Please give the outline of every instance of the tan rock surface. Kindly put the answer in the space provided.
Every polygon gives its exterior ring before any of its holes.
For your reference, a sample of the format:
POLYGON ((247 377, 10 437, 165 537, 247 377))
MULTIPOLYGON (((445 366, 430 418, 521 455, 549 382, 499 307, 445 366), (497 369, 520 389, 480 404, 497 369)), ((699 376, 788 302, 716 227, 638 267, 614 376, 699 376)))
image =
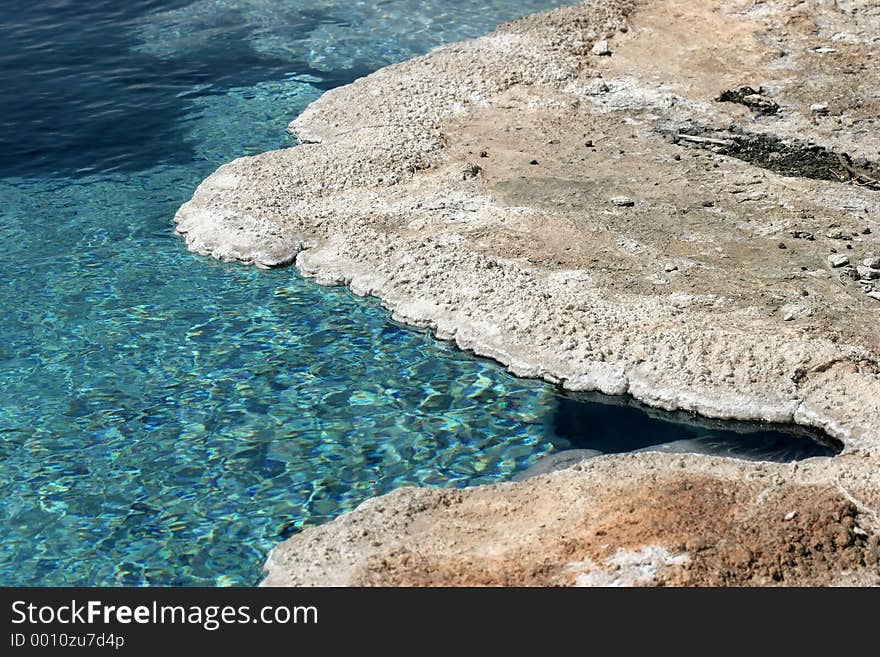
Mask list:
POLYGON ((206 180, 177 214, 178 229, 193 251, 268 267, 290 263, 322 283, 347 283, 358 293, 378 295, 395 316, 507 364, 512 371, 577 389, 629 394, 660 408, 692 410, 710 416, 797 422, 822 428, 845 443, 845 455, 789 467, 688 456, 635 455, 594 459, 574 468, 520 483, 457 491, 401 490, 279 545, 268 561, 268 583, 319 584, 876 583, 880 496, 880 284, 854 267, 880 254, 880 8, 873 2, 659 0, 640 2, 593 2, 516 21, 481 39, 447 46, 325 94, 291 125, 304 145, 231 162, 206 180), (741 103, 715 101, 722 92, 752 86, 741 103), (610 55, 593 54, 593 45, 604 38, 610 55), (845 256, 851 265, 832 266, 832 255, 845 256))
POLYGON ((453 490, 405 488, 369 501, 324 526, 312 528, 276 547, 268 558, 265 585, 419 585, 714 585, 880 585, 876 512, 880 498, 862 463, 847 457, 843 467, 861 471, 858 475, 830 475, 826 463, 792 466, 742 464, 728 460, 706 457, 645 454, 598 457, 571 468, 518 483, 453 490))

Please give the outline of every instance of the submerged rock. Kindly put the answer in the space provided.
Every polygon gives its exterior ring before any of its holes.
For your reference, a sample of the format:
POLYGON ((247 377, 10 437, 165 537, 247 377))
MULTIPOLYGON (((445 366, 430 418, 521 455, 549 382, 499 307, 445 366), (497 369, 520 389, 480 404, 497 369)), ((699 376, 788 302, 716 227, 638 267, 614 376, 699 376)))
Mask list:
POLYGON ((522 481, 532 477, 552 472, 570 467, 584 460, 601 456, 602 452, 590 449, 570 449, 554 453, 543 458, 527 469, 519 473, 512 477, 512 481, 522 481))

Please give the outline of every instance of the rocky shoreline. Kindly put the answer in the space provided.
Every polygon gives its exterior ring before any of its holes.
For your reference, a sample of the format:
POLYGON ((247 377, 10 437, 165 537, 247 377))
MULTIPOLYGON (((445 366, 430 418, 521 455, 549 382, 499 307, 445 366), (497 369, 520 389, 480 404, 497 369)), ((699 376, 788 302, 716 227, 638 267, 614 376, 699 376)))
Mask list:
POLYGON ((515 21, 480 39, 446 46, 325 94, 291 124, 301 146, 236 160, 209 177, 176 215, 178 231, 196 253, 263 266, 295 265, 322 284, 348 284, 356 293, 378 295, 398 320, 431 328, 442 338, 504 363, 515 374, 543 378, 569 389, 628 394, 658 408, 691 410, 710 417, 793 422, 823 429, 846 445, 842 456, 789 467, 733 462, 693 455, 612 455, 527 481, 459 491, 407 490, 369 501, 348 515, 292 538, 276 548, 267 562, 268 584, 338 584, 879 583, 877 536, 880 529, 880 238, 880 96, 880 10, 866 2, 709 1, 680 2, 591 2, 515 21), (727 551, 716 544, 736 526, 736 544, 727 551), (557 520, 538 532, 537 508, 557 520), (633 522, 598 529, 623 512, 633 522))

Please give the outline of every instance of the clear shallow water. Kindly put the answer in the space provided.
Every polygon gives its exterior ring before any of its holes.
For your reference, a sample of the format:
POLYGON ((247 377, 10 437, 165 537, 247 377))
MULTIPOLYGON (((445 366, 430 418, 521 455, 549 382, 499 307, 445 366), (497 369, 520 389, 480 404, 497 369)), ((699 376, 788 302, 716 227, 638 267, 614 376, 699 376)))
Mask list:
MULTIPOLYGON (((257 583, 267 549, 301 527, 326 521, 369 497, 405 484, 459 486, 504 480, 552 451, 618 435, 650 443, 718 433, 716 429, 648 418, 642 409, 625 409, 643 419, 628 421, 595 400, 569 402, 544 383, 514 379, 497 366, 389 321, 377 303, 304 281, 291 270, 265 271, 220 263, 190 255, 172 233, 170 218, 203 177, 232 157, 292 144, 284 126, 324 90, 439 43, 482 33, 501 20, 552 6, 554 2, 460 2, 442 2, 327 3, 256 0, 160 0, 140 2, 54 0, 50 3, 12 2, 0 19, 0 304, 0 496, 0 585, 220 585, 257 583)), ((761 440, 745 454, 780 459, 778 446, 761 440)), ((828 453, 811 441, 795 440, 795 457, 828 453)))

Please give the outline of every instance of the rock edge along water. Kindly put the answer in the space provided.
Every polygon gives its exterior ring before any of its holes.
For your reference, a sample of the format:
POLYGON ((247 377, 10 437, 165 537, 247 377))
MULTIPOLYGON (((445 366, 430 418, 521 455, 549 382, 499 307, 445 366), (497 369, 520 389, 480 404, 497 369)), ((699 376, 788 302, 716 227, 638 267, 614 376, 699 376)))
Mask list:
MULTIPOLYGON (((867 3, 850 2, 847 10, 785 2, 590 2, 514 21, 486 37, 441 48, 325 94, 291 124, 302 146, 233 161, 208 178, 177 214, 178 230, 196 253, 265 266, 295 265, 321 283, 345 283, 360 294, 375 294, 402 321, 433 328, 439 336, 505 363, 514 373, 544 378, 574 390, 626 393, 661 408, 692 410, 708 416, 796 422, 821 428, 846 443, 844 456, 806 468, 771 468, 783 486, 806 487, 827 502, 832 517, 851 517, 836 504, 855 504, 857 517, 846 532, 869 555, 848 568, 876 575, 870 544, 876 532, 880 393, 876 291, 871 279, 827 265, 827 255, 847 252, 856 263, 876 257, 880 195, 842 167, 840 181, 785 176, 726 154, 698 135, 733 129, 846 153, 849 167, 869 172, 880 146, 875 128, 878 100, 863 93, 878 83, 876 35, 880 14, 867 3), (773 115, 715 100, 725 89, 755 86, 780 108, 773 115), (830 109, 819 117, 810 108, 819 101, 830 109), (592 52, 599 40, 608 40, 600 55, 592 52)), ((269 559, 270 582, 319 583, 338 565, 329 554, 322 567, 302 562, 294 547, 333 533, 334 522, 278 547, 269 559)), ((822 580, 811 556, 796 572, 733 570, 727 581, 840 581, 833 560, 822 580)), ((705 458, 682 456, 675 483, 696 475, 718 479, 705 458)), ((640 558, 593 553, 586 568, 639 568, 640 558)), ((628 482, 645 492, 645 468, 659 456, 625 458, 628 482)), ((734 504, 759 466, 738 463, 728 502, 734 504)), ((346 554, 362 568, 343 583, 376 582, 367 556, 346 554)), ((651 572, 694 569, 663 545, 668 554, 651 572)), ((590 478, 618 467, 605 456, 590 466, 590 478)), ((642 556, 641 548, 618 538, 616 547, 642 556)), ((577 469, 550 478, 570 487, 577 469)), ((381 503, 368 503, 351 516, 371 515, 381 503)), ((395 544, 379 524, 382 551, 395 544)), ((496 486, 493 495, 514 495, 508 486, 496 486)), ((570 577, 571 583, 599 582, 601 578, 570 577)), ((505 542, 485 535, 479 545, 505 542)), ((558 575, 569 561, 547 567, 558 575)), ((691 497, 691 507, 711 502, 691 497)))

